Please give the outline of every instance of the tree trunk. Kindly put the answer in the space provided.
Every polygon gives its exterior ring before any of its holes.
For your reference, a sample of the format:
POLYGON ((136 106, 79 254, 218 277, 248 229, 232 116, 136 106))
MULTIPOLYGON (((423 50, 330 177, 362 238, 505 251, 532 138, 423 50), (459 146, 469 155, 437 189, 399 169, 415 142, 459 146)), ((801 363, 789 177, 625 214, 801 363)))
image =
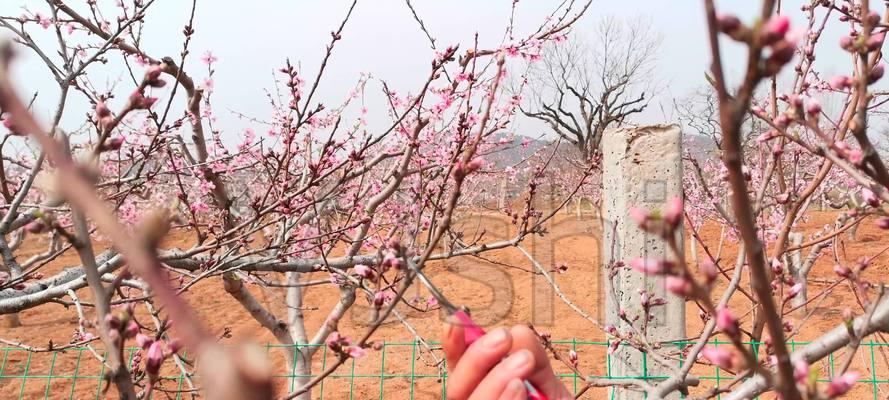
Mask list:
MULTIPOLYGON (((296 389, 306 385, 311 378, 311 359, 312 353, 307 345, 308 339, 305 327, 302 306, 303 295, 302 287, 296 286, 292 286, 287 289, 285 301, 287 306, 288 322, 288 331, 295 344, 291 353, 293 356, 292 362, 296 364, 291 366, 295 376, 291 386, 296 389)), ((291 272, 286 272, 286 278, 288 285, 295 285, 299 283, 301 273, 291 272)), ((311 390, 297 397, 298 400, 307 400, 311 399, 311 390)))
MULTIPOLYGON (((798 249, 790 253, 789 260, 788 269, 797 283, 802 283, 802 290, 792 299, 791 303, 794 308, 801 307, 798 311, 801 316, 805 316, 806 310, 805 306, 807 299, 807 272, 804 267, 801 254, 802 250, 798 249)), ((799 232, 790 233, 789 238, 792 247, 799 247, 803 242, 804 236, 799 232)))
MULTIPOLYGON (((293 388, 296 389, 300 388, 306 385, 311 379, 312 366, 311 363, 312 352, 309 351, 309 347, 303 347, 294 352, 296 366, 295 364, 294 375, 295 375, 293 388)), ((310 390, 294 398, 297 400, 311 400, 312 391, 310 390)))

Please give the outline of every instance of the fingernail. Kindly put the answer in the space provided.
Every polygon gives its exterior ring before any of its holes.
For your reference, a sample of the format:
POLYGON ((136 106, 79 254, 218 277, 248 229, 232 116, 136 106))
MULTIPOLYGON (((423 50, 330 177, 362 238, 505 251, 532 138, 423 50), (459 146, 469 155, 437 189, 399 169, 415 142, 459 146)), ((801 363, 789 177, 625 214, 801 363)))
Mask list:
POLYGON ((532 361, 532 354, 527 349, 523 349, 510 356, 507 361, 507 365, 511 368, 520 368, 525 366, 532 361))
POLYGON ((524 389, 524 385, 521 380, 516 379, 512 379, 507 385, 504 389, 504 391, 500 398, 511 399, 520 398, 519 396, 524 389))
POLYGON ((500 328, 490 332, 483 337, 484 345, 487 347, 493 347, 498 346, 503 343, 507 340, 507 333, 504 328, 500 328))

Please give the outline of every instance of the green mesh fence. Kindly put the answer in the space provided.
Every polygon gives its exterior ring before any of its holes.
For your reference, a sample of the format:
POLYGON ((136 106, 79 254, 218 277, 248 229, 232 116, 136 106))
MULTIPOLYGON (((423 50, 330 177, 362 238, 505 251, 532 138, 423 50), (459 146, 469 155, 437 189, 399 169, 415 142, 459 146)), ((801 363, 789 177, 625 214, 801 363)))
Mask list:
MULTIPOLYGON (((442 365, 436 363, 436 357, 442 357, 436 343, 427 344, 435 350, 431 355, 426 346, 419 342, 385 342, 379 351, 368 351, 364 357, 350 360, 312 390, 312 399, 442 399, 446 398, 447 376, 442 365)), ((101 351, 84 347, 73 348, 62 351, 37 353, 14 347, 0 347, 0 399, 87 399, 116 398, 114 388, 107 389, 102 364, 97 361, 96 355, 101 355, 101 351)), ((616 376, 611 373, 611 357, 607 352, 608 342, 575 340, 554 341, 554 347, 559 351, 576 350, 580 355, 577 367, 589 376, 579 376, 563 365, 554 365, 558 376, 575 393, 583 392, 581 398, 594 399, 609 398, 609 389, 600 387, 586 388, 588 379, 601 380, 631 378, 656 381, 667 377, 650 375, 645 366, 640 376, 616 376)), ((867 342, 861 344, 850 369, 860 372, 861 378, 849 398, 885 398, 889 388, 889 357, 885 353, 889 343, 867 342)), ((280 394, 299 387, 299 378, 312 378, 337 358, 322 345, 313 358, 312 374, 302 375, 296 373, 296 364, 287 362, 286 353, 296 354, 297 347, 269 344, 265 348, 277 372, 275 383, 280 394)), ((191 399, 199 386, 198 377, 186 375, 175 362, 166 361, 153 399, 191 399)), ((713 387, 727 384, 735 379, 731 373, 708 365, 693 366, 692 374, 701 380, 700 387, 690 388, 692 396, 713 387)), ((821 370, 819 382, 830 381, 843 356, 832 356, 812 366, 821 370)), ((676 355, 684 362, 678 350, 694 343, 680 342, 669 345, 676 346, 676 355)), ((130 348, 124 352, 131 361, 138 349, 130 348)), ((789 342, 792 350, 807 343, 789 342)), ((731 346, 726 342, 712 342, 717 346, 731 346)), ((627 346, 619 351, 636 351, 627 346)), ((187 354, 183 354, 184 362, 190 362, 187 354)), ((648 366, 647 356, 643 365, 648 366)))

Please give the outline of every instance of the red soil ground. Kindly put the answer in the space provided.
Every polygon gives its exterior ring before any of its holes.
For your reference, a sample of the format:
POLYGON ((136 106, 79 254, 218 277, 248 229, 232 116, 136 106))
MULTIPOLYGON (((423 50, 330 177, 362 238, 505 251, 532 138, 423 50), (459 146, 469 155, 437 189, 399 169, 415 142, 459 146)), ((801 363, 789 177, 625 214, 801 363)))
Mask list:
MULTIPOLYGON (((542 277, 527 273, 533 267, 517 249, 511 248, 486 253, 487 260, 466 258, 434 263, 428 267, 429 275, 455 303, 468 305, 477 320, 491 327, 532 323, 538 330, 550 333, 555 340, 568 340, 569 344, 558 344, 557 351, 566 352, 572 347, 570 341, 603 342, 606 335, 572 310, 548 289, 542 277)), ((395 319, 379 329, 373 337, 393 344, 382 351, 369 351, 367 356, 345 365, 320 388, 314 389, 313 398, 392 398, 440 399, 443 385, 436 377, 435 359, 442 355, 437 349, 431 354, 422 346, 412 345, 414 337, 395 319)), ((97 379, 99 364, 90 352, 33 353, 17 350, 0 350, 0 398, 55 399, 115 398, 114 388, 102 394, 97 379)), ((602 293, 598 225, 595 218, 560 215, 553 223, 549 235, 522 244, 546 266, 568 263, 567 273, 553 275, 566 297, 597 319, 602 319, 602 293)), ((216 335, 230 329, 232 336, 221 341, 234 344, 246 339, 261 344, 274 343, 273 337, 250 318, 240 305, 223 291, 221 278, 216 277, 195 285, 186 298, 216 335)), ((48 304, 21 312, 22 327, 0 329, 0 337, 38 346, 54 343, 68 343, 79 322, 75 311, 58 304, 48 304)), ((861 308, 845 282, 826 295, 813 301, 802 329, 790 339, 796 342, 811 340, 840 323, 842 310, 847 306, 861 314, 861 308)), ((854 240, 845 240, 845 257, 850 261, 877 253, 889 244, 873 225, 865 222, 854 240)), ((871 352, 868 347, 857 353, 850 369, 859 371, 865 379, 889 380, 889 364, 882 346, 871 352)), ((337 291, 328 285, 307 288, 305 305, 317 308, 305 312, 311 332, 322 322, 337 298, 337 291)), ((443 326, 438 312, 419 312, 402 305, 398 309, 408 316, 409 323, 426 339, 437 341, 443 326)), ((605 346, 577 344, 581 371, 588 375, 605 376, 605 346)), ((368 301, 360 296, 353 310, 340 325, 340 332, 351 337, 359 336, 365 331, 368 301)), ((832 256, 826 252, 815 266, 808 296, 815 297, 834 280, 832 256)), ((283 290, 255 285, 250 290, 278 315, 286 315, 283 290)), ((489 218, 471 223, 485 229, 487 240, 509 235, 512 227, 502 218, 489 218)), ((889 272, 889 254, 878 255, 864 276, 879 283, 889 272)), ((833 213, 812 213, 801 228, 810 233, 834 221, 833 213)), ((889 385, 864 383, 857 385, 849 398, 872 397, 875 390, 884 398, 889 385)), ((696 304, 689 302, 687 306, 687 332, 692 336, 702 328, 696 304)), ((731 307, 749 324, 750 302, 737 293, 731 307)), ((268 351, 279 375, 290 374, 281 349, 272 348, 268 351)), ((717 226, 706 226, 701 233, 710 249, 717 251, 720 231, 717 226)), ((727 241, 722 252, 722 267, 733 268, 738 246, 727 241)), ((65 254, 46 269, 47 274, 78 263, 76 254, 65 254)), ((169 240, 168 247, 187 247, 191 239, 183 233, 169 240)), ((34 240, 22 253, 22 258, 43 251, 43 244, 34 240)), ((593 399, 606 398, 606 389, 598 388, 587 391, 582 398, 593 399)), ((144 306, 138 307, 137 316, 143 324, 151 325, 144 306)), ((282 393, 291 387, 291 381, 286 376, 276 380, 282 393)), ((320 353, 315 359, 314 372, 320 371, 325 357, 320 353)), ((566 377, 569 387, 583 388, 583 381, 566 377)), ((175 391, 180 382, 166 381, 161 388, 175 391)), ((153 398, 177 398, 177 393, 158 392, 153 398)), ((694 371, 704 376, 713 375, 713 370, 702 366, 694 371)), ((164 373, 177 376, 180 372, 167 362, 164 373)), ((693 394, 711 387, 716 382, 707 380, 693 394)), ((732 377, 723 370, 720 382, 724 385, 732 377)), ((426 292, 419 288, 408 293, 426 297, 426 292)), ((88 289, 79 291, 81 299, 89 299, 88 289)), ((826 376, 830 366, 826 363, 820 365, 826 376)), ((281 277, 269 273, 266 278, 278 281, 281 277)), ((567 373, 567 368, 557 364, 558 372, 567 373)), ((793 320, 798 323, 802 318, 794 312, 793 320)), ((836 355, 837 362, 843 358, 842 352, 836 355)))

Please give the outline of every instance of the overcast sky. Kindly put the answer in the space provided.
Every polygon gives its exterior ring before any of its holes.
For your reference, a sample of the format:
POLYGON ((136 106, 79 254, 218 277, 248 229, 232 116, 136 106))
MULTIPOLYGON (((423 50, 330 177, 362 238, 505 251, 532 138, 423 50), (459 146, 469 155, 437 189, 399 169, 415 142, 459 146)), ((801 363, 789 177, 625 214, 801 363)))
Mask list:
MULTIPOLYGON (((306 74, 314 75, 329 39, 329 32, 338 25, 348 8, 351 0, 297 1, 273 0, 236 1, 232 0, 198 0, 196 22, 189 71, 200 82, 207 74, 197 58, 206 51, 211 51, 220 59, 216 67, 214 105, 220 127, 230 134, 237 134, 250 124, 237 118, 230 110, 263 118, 270 114, 264 90, 273 87, 272 74, 288 58, 301 65, 306 74)), ((428 70, 433 52, 403 0, 360 0, 345 30, 343 40, 338 44, 318 97, 329 104, 340 103, 362 73, 369 73, 400 91, 416 91, 428 70)), ((573 31, 572 35, 589 36, 601 17, 646 18, 663 39, 658 58, 657 78, 665 83, 649 109, 636 120, 643 123, 675 122, 671 106, 673 98, 680 98, 704 84, 703 77, 710 58, 707 49, 702 1, 695 0, 595 0, 591 8, 573 31)), ((468 48, 474 34, 478 33, 482 47, 492 47, 500 42, 509 17, 511 0, 411 0, 439 46, 459 43, 468 48)), ((177 59, 182 40, 182 28, 188 20, 191 0, 157 0, 148 15, 142 47, 156 57, 170 55, 177 59)), ((34 53, 25 52, 17 68, 21 91, 28 93, 39 92, 35 109, 45 117, 54 109, 57 98, 55 85, 34 53)), ((561 0, 523 0, 518 4, 516 37, 536 28, 561 0)), ((831 74, 848 72, 830 65, 845 65, 846 57, 836 46, 840 32, 830 32, 819 46, 826 47, 819 61, 821 70, 831 74)), ((759 13, 758 2, 749 0, 722 0, 717 3, 722 11, 735 13, 749 22, 759 13)), ((1 0, 0 14, 18 16, 26 6, 32 11, 46 11, 46 3, 36 0, 1 0)), ((87 109, 76 98, 62 123, 66 129, 76 129, 87 109)), ((783 1, 785 9, 799 27, 803 21, 799 6, 804 0, 783 1)), ((521 120, 517 127, 518 133, 537 136, 544 127, 521 120)), ((378 85, 371 87, 367 101, 370 109, 383 104, 378 85)), ((111 64, 103 78, 110 84, 123 77, 125 72, 111 64)), ((729 60, 739 60, 743 55, 738 46, 729 44, 724 51, 729 60)), ((98 0, 100 4, 112 8, 116 0, 98 0)), ((53 39, 40 36, 47 32, 31 29, 37 39, 53 39)), ((738 76, 740 69, 730 70, 729 75, 738 76)))

